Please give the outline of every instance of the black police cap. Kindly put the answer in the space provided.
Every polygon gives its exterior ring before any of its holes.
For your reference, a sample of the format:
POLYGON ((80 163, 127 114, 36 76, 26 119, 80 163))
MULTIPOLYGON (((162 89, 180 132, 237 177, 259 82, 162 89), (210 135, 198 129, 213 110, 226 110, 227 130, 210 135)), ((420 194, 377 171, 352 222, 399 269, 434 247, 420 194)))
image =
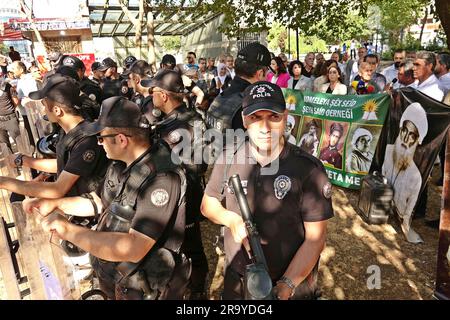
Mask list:
POLYGON ((49 77, 45 85, 41 90, 30 92, 29 97, 34 100, 40 100, 44 98, 47 98, 51 100, 62 104, 69 107, 75 107, 80 106, 80 89, 78 83, 73 79, 67 76, 56 73, 49 77))
POLYGON ((276 113, 283 113, 286 109, 286 105, 283 93, 279 86, 270 82, 264 81, 259 81, 247 87, 243 94, 244 97, 242 102, 243 114, 246 116, 250 115, 258 111, 265 110, 270 111, 276 113))
POLYGON ((89 135, 95 135, 108 127, 131 128, 149 129, 150 125, 144 115, 142 115, 140 108, 138 105, 124 97, 115 96, 104 100, 102 103, 98 120, 88 125, 85 132, 89 135))
POLYGON ((158 87, 165 90, 176 93, 184 93, 185 88, 181 77, 180 73, 172 70, 162 69, 153 79, 145 80, 141 80, 141 84, 143 87, 147 87, 151 88, 158 87))

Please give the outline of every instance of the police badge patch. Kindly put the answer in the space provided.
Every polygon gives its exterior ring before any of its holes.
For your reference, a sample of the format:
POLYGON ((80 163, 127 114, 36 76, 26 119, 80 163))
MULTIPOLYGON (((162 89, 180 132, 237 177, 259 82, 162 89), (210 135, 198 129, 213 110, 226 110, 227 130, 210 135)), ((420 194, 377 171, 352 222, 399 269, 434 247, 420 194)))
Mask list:
POLYGON ((324 184, 323 189, 323 194, 325 198, 329 199, 331 197, 332 193, 332 186, 330 182, 328 182, 324 184))
POLYGON ((275 195, 277 199, 282 200, 290 190, 291 188, 291 182, 290 178, 284 175, 280 175, 275 179, 274 184, 274 189, 275 195))
POLYGON ((151 195, 151 202, 157 207, 162 207, 167 204, 169 200, 169 196, 167 191, 163 189, 157 189, 153 191, 151 195))
POLYGON ((89 162, 89 163, 93 161, 95 158, 95 152, 92 150, 88 150, 84 152, 82 157, 85 162, 89 162))

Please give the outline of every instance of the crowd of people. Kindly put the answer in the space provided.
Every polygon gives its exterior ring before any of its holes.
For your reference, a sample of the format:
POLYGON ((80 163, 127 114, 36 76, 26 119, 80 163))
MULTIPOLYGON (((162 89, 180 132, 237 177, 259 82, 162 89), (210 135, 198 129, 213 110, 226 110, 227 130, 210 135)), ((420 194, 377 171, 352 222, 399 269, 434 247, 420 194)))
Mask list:
MULTIPOLYGON (((447 97, 450 85, 450 56, 446 53, 417 52, 416 57, 407 59, 404 50, 396 51, 393 65, 379 72, 379 57, 362 47, 355 58, 335 52, 328 61, 320 54, 308 53, 303 61, 289 61, 284 53, 276 56, 260 43, 252 43, 239 51, 236 57, 225 55, 218 58, 197 58, 195 52, 187 52, 186 63, 178 64, 174 56, 167 54, 162 57, 157 73, 148 62, 128 56, 119 68, 118 62, 109 57, 91 66, 91 75, 87 78, 84 63, 76 57, 55 52, 48 56, 52 70, 38 77, 19 60, 12 62, 2 77, 0 91, 0 139, 14 152, 12 143, 17 138, 20 118, 30 132, 24 100, 40 100, 45 108, 46 119, 53 124, 53 139, 45 139, 55 152, 36 157, 16 153, 6 160, 12 166, 33 168, 36 174, 34 181, 24 181, 0 176, 0 188, 29 197, 23 201, 24 211, 38 216, 45 231, 56 233, 59 238, 90 254, 92 267, 99 280, 101 290, 111 299, 207 299, 208 265, 203 247, 199 221, 205 217, 223 227, 223 249, 226 259, 223 299, 243 299, 247 295, 245 283, 246 267, 251 261, 246 230, 229 178, 236 173, 240 175, 253 217, 261 238, 275 297, 279 299, 315 299, 320 296, 317 280, 319 258, 325 244, 327 220, 332 217, 331 186, 321 161, 285 139, 289 118, 281 87, 341 95, 386 92, 408 85, 440 101, 447 97), (225 138, 228 129, 246 131, 248 137, 225 145, 226 152, 212 148, 214 141, 205 139, 198 132, 204 133, 208 128, 225 138), (71 216, 90 219, 94 228, 75 223, 71 216), (199 150, 212 150, 210 161, 197 158, 199 150), (40 173, 53 173, 53 180, 43 179, 40 173), (275 163, 278 170, 268 171, 275 163)), ((311 136, 300 139, 300 144, 310 141, 318 154, 314 123, 310 125, 311 136)), ((342 135, 342 128, 337 124, 333 128, 342 135)), ((351 167, 359 160, 352 155, 351 167)))

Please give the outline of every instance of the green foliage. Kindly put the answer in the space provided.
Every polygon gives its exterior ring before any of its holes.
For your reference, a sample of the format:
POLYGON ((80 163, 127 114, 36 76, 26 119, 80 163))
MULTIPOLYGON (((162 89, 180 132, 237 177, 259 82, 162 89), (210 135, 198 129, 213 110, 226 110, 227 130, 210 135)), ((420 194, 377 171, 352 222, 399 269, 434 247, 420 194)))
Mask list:
MULTIPOLYGON (((280 52, 287 53, 296 54, 296 39, 295 30, 290 30, 290 52, 289 50, 289 46, 287 29, 279 23, 277 22, 273 24, 268 33, 268 46, 271 51, 276 52, 280 52)), ((316 36, 306 36, 303 34, 299 34, 299 47, 300 53, 317 52, 328 52, 327 46, 325 41, 316 36)))
POLYGON ((0 54, 7 54, 9 50, 9 49, 4 43, 0 43, 0 54))
POLYGON ((169 52, 176 53, 180 50, 181 46, 181 36, 163 36, 161 37, 160 38, 160 44, 161 46, 164 50, 164 52, 169 52))

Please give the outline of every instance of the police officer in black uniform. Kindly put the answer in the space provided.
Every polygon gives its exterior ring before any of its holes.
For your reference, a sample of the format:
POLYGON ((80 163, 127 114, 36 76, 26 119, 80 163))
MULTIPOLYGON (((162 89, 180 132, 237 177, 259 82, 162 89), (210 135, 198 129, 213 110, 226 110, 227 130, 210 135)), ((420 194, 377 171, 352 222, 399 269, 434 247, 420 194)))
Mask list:
POLYGON ((133 95, 131 101, 135 102, 140 108, 142 113, 147 117, 148 121, 152 124, 157 122, 161 119, 155 115, 152 99, 152 97, 149 92, 149 89, 141 85, 142 80, 151 80, 152 71, 151 67, 146 61, 142 60, 136 60, 129 68, 122 73, 123 76, 127 77, 128 81, 128 87, 133 90, 133 95))
POLYGON ((100 119, 85 129, 90 134, 97 134, 97 139, 103 146, 109 158, 116 160, 109 167, 102 187, 84 197, 79 197, 50 200, 36 200, 26 207, 29 213, 38 208, 41 216, 47 216, 42 222, 43 230, 56 232, 58 236, 73 243, 91 254, 91 262, 100 282, 100 287, 107 295, 109 299, 182 299, 189 278, 190 262, 180 251, 183 239, 185 223, 185 177, 182 169, 171 161, 170 150, 165 143, 150 142, 149 123, 141 113, 137 105, 122 97, 113 97, 103 101, 100 119), (73 225, 58 213, 52 213, 57 207, 68 214, 89 215, 101 213, 97 229, 92 230, 73 225))
POLYGON ((103 99, 106 99, 110 97, 117 96, 126 96, 129 90, 126 84, 123 79, 121 79, 119 74, 117 71, 118 66, 116 62, 111 58, 107 57, 102 61, 100 67, 97 69, 105 73, 105 78, 103 84, 103 99))
POLYGON ((250 84, 266 79, 266 74, 270 65, 271 59, 269 50, 263 45, 255 42, 248 45, 239 52, 235 61, 235 76, 231 82, 229 87, 216 97, 207 112, 206 121, 208 128, 217 130, 221 133, 224 133, 226 129, 245 129, 243 125, 241 114, 242 108, 242 93, 250 84))
POLYGON ((203 192, 201 180, 208 166, 203 161, 203 134, 205 130, 205 125, 200 115, 193 109, 187 107, 183 101, 185 91, 182 79, 178 72, 171 70, 162 70, 151 80, 145 80, 141 82, 143 86, 149 87, 152 94, 154 107, 161 110, 163 114, 162 120, 157 129, 157 134, 168 143, 175 154, 180 156, 186 170, 188 183, 186 221, 186 238, 183 248, 184 252, 192 259, 191 294, 190 299, 206 299, 206 279, 208 272, 208 266, 201 239, 199 219, 199 210, 203 192))
POLYGON ((97 84, 101 89, 103 85, 104 72, 99 70, 101 63, 99 62, 94 62, 91 66, 91 70, 92 74, 91 81, 92 81, 97 84))
POLYGON ((253 220, 261 238, 262 247, 274 287, 274 293, 280 299, 312 299, 317 297, 317 270, 319 258, 325 242, 327 220, 333 216, 331 200, 331 187, 322 163, 317 159, 285 140, 284 134, 288 113, 282 91, 277 85, 262 80, 250 86, 244 92, 242 117, 249 137, 248 141, 243 140, 235 145, 234 152, 223 152, 216 162, 201 205, 202 213, 213 222, 226 226, 225 237, 226 270, 224 282, 223 299, 244 299, 243 277, 247 264, 250 264, 249 255, 244 246, 247 234, 236 199, 228 183, 228 179, 235 174, 239 174, 246 194, 253 220))
POLYGON ((48 120, 61 126, 63 135, 59 140, 56 147, 57 159, 38 159, 20 154, 11 156, 8 160, 14 166, 26 166, 40 171, 57 174, 57 179, 53 182, 29 181, 18 180, 0 176, 0 187, 19 194, 35 197, 58 198, 68 195, 77 195, 95 190, 103 178, 106 170, 107 159, 103 150, 98 144, 95 138, 86 135, 86 127, 90 124, 80 115, 79 98, 80 90, 75 80, 55 73, 47 82, 43 89, 30 93, 29 98, 37 100, 42 100, 48 120))
POLYGON ((101 104, 102 100, 102 90, 100 86, 95 82, 91 80, 87 77, 85 75, 86 68, 83 62, 78 57, 72 56, 67 56, 62 59, 62 65, 72 67, 76 72, 78 76, 79 80, 80 90, 91 100, 101 104))
POLYGON ((18 135, 20 135, 19 124, 15 110, 19 102, 17 95, 14 89, 4 78, 0 78, 0 143, 5 143, 12 153, 11 144, 9 138, 10 136, 15 142, 18 135))

